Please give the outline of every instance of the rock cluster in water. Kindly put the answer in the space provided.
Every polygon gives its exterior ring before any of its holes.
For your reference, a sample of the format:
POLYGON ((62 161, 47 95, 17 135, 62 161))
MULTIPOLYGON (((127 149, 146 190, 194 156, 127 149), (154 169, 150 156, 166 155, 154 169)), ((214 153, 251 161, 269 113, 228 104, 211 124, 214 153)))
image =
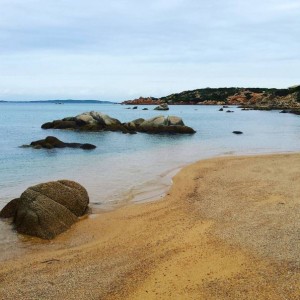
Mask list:
POLYGON ((57 120, 43 124, 42 129, 64 129, 86 131, 119 131, 125 133, 134 133, 138 132, 155 133, 173 133, 188 134, 195 133, 195 130, 190 127, 186 126, 181 118, 174 116, 170 116, 166 117, 162 116, 158 116, 146 120, 141 118, 127 123, 122 123, 118 120, 100 112, 91 111, 72 117, 65 118, 61 120, 57 120))
POLYGON ((91 150, 96 148, 96 146, 92 144, 87 143, 83 144, 79 143, 67 143, 63 142, 57 138, 53 136, 47 136, 45 139, 34 141, 29 145, 25 145, 24 147, 31 147, 35 149, 39 149, 43 148, 47 149, 60 148, 67 148, 65 147, 72 148, 80 148, 84 150, 91 150))
POLYGON ((158 106, 153 109, 155 110, 160 110, 165 111, 169 110, 168 104, 167 103, 163 103, 158 106))
POLYGON ((67 180, 59 180, 61 181, 49 182, 40 184, 30 187, 22 193, 21 197, 11 201, 0 211, 0 218, 13 218, 13 222, 17 231, 20 233, 38 237, 44 239, 51 239, 66 230, 77 221, 80 216, 84 215, 88 207, 89 199, 87 191, 79 184, 75 182, 67 180))

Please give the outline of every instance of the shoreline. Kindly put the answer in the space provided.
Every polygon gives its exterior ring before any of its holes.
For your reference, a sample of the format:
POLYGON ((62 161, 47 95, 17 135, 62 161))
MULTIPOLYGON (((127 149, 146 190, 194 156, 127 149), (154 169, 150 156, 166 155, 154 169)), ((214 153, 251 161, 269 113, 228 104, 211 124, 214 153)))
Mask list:
POLYGON ((47 299, 51 297, 70 299, 90 299, 94 297, 109 299, 153 299, 157 298, 170 299, 177 297, 184 299, 211 299, 280 299, 284 292, 288 299, 296 299, 300 291, 300 263, 296 233, 300 228, 300 222, 295 219, 297 215, 300 177, 296 166, 300 161, 300 153, 292 154, 276 154, 220 157, 202 160, 185 167, 174 177, 174 183, 162 200, 151 202, 132 202, 127 205, 100 214, 95 217, 86 218, 52 241, 40 243, 34 238, 28 238, 26 243, 40 244, 22 257, 1 262, 0 278, 2 282, 0 292, 8 299, 18 296, 24 299, 47 299))

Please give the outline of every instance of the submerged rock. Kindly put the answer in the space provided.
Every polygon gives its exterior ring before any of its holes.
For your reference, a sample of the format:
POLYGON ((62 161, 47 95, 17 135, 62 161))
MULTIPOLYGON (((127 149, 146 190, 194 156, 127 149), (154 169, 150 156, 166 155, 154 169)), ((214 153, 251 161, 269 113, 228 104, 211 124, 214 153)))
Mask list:
POLYGON ((20 197, 9 202, 2 210, 0 214, 1 218, 8 218, 12 217, 16 230, 20 233, 38 237, 45 239, 51 239, 68 229, 74 223, 86 212, 88 206, 89 200, 88 194, 84 187, 75 182, 66 180, 44 183, 33 186, 24 191, 20 197))
POLYGON ((239 134, 243 134, 243 132, 241 131, 233 131, 232 133, 239 135, 239 134))
POLYGON ((86 150, 91 150, 96 148, 96 146, 95 145, 86 143, 87 144, 75 143, 67 143, 63 142, 57 138, 53 136, 47 136, 45 139, 32 142, 31 143, 30 145, 25 145, 22 147, 28 147, 26 146, 32 147, 36 149, 40 149, 43 148, 47 149, 60 148, 67 148, 65 147, 74 148, 80 148, 86 150))

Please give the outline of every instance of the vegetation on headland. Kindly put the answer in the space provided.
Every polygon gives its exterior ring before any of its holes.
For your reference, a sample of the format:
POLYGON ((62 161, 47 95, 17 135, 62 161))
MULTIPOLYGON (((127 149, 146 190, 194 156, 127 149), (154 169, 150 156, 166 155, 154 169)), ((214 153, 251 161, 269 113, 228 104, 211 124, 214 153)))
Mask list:
POLYGON ((172 105, 239 105, 246 107, 260 109, 300 109, 300 85, 284 89, 268 88, 238 88, 234 87, 228 88, 206 88, 187 91, 184 91, 180 93, 175 93, 164 97, 158 98, 151 97, 145 98, 141 97, 138 99, 125 101, 121 104, 130 104, 139 105, 167 103, 172 105))

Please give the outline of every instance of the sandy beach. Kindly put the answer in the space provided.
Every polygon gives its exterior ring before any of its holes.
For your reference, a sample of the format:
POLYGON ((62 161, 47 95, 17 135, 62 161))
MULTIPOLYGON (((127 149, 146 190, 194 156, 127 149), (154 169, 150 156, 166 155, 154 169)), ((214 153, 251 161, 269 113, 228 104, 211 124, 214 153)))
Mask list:
POLYGON ((217 158, 198 162, 183 169, 174 177, 174 182, 166 197, 158 201, 140 204, 129 204, 114 210, 84 218, 69 230, 50 242, 42 242, 34 238, 25 239, 24 243, 32 245, 31 250, 20 256, 0 262, 0 299, 186 299, 300 299, 300 154, 275 155, 217 158))

